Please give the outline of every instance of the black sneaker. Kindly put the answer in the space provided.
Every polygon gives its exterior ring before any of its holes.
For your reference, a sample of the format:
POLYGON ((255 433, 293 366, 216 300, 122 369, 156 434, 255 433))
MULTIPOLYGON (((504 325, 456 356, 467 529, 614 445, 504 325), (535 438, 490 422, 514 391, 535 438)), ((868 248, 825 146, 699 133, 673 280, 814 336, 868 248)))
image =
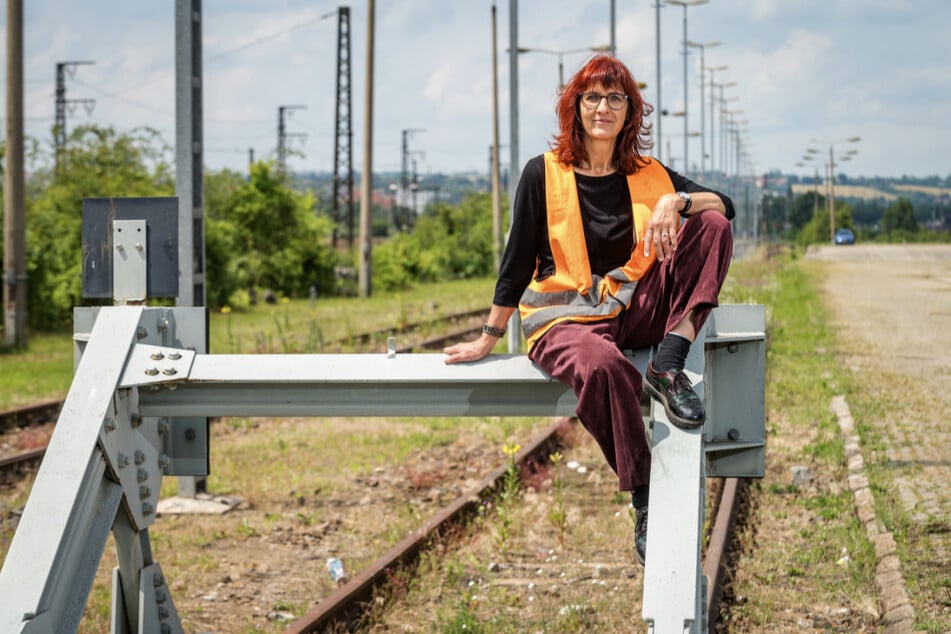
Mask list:
POLYGON ((684 429, 693 429, 703 425, 705 418, 705 413, 703 405, 700 399, 694 391, 690 380, 682 370, 669 370, 665 372, 655 372, 652 360, 648 365, 646 373, 644 386, 647 392, 664 406, 667 416, 674 425, 684 429))
POLYGON ((646 558, 647 529, 648 525, 648 506, 640 508, 635 508, 635 553, 640 563, 644 566, 646 558))

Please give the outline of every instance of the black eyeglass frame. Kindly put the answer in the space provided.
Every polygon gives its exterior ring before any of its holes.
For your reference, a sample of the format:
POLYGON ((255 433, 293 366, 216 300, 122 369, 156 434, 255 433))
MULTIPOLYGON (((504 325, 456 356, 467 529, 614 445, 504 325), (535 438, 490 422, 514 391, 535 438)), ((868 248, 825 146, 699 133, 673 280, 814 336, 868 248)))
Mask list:
POLYGON ((620 110, 629 103, 630 99, 629 95, 623 93, 613 92, 605 94, 590 91, 579 94, 579 102, 590 110, 594 110, 598 108, 602 100, 606 100, 608 107, 615 112, 620 110), (589 97, 593 98, 595 95, 597 98, 597 102, 592 101, 588 102, 589 97), (615 101, 616 105, 611 104, 613 98, 615 101))

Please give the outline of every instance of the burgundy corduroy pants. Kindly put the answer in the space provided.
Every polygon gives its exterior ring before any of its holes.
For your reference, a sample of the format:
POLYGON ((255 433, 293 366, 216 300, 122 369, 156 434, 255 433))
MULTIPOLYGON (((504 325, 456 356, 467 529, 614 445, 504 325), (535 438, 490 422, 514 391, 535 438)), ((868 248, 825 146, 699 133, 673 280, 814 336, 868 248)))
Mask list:
POLYGON ((707 210, 693 216, 678 230, 678 246, 673 256, 657 264, 638 282, 630 308, 613 319, 589 323, 564 322, 554 326, 538 340, 529 355, 546 373, 570 386, 578 397, 577 417, 598 443, 606 459, 618 477, 619 490, 626 491, 648 484, 650 475, 650 452, 640 405, 643 377, 621 350, 644 348, 657 343, 692 310, 694 327, 698 333, 711 310, 718 305, 718 295, 727 274, 732 256, 732 231, 728 220, 717 211, 707 210))

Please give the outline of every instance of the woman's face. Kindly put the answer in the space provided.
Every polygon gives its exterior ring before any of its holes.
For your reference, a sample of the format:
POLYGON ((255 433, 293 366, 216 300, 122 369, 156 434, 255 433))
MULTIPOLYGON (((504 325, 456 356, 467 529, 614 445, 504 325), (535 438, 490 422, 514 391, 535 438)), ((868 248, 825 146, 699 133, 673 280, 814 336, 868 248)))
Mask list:
POLYGON ((624 124, 629 106, 629 98, 618 87, 606 87, 600 84, 595 84, 582 94, 578 105, 580 118, 587 137, 593 140, 613 140, 618 136, 624 124))

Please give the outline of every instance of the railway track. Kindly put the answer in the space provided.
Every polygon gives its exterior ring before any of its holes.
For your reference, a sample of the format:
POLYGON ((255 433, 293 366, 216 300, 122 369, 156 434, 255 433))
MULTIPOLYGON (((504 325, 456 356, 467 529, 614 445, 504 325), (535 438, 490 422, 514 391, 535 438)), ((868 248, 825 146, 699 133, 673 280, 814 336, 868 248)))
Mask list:
MULTIPOLYGON (((457 498, 434 514, 406 537, 318 603, 314 608, 288 626, 286 632, 348 631, 364 621, 371 597, 387 596, 393 570, 412 570, 420 554, 442 536, 462 525, 477 512, 482 502, 497 493, 508 466, 502 464, 480 481, 476 495, 469 492, 457 498)), ((708 481, 709 516, 713 518, 706 541, 703 571, 710 581, 706 607, 710 631, 714 631, 722 605, 730 599, 729 580, 730 548, 747 489, 745 480, 720 479, 708 481)), ((562 443, 559 434, 565 425, 565 420, 559 420, 529 443, 518 453, 517 460, 522 472, 548 464, 548 455, 562 443)), ((0 413, 0 430, 26 426, 55 418, 61 406, 62 401, 49 401, 29 407, 0 413)), ((45 448, 39 448, 0 459, 0 484, 22 476, 42 459, 45 448)), ((437 336, 396 347, 398 352, 440 349, 452 342, 469 338, 479 331, 478 327, 463 327, 450 334, 437 336)), ((380 336, 360 335, 364 344, 377 344, 380 336)), ((479 311, 459 316, 462 320, 485 312, 479 311)))
MULTIPOLYGON (((41 426, 55 423, 63 400, 49 400, 36 404, 0 411, 0 434, 32 426, 41 426)), ((457 325, 452 332, 397 345, 396 351, 400 353, 439 350, 445 346, 478 335, 480 326, 457 325)), ((0 451, 0 481, 6 481, 10 475, 38 465, 45 451, 45 446, 29 450, 5 455, 0 451)), ((404 339, 415 339, 413 335, 427 329, 431 329, 443 324, 459 324, 488 313, 488 308, 455 314, 422 324, 414 324, 401 331, 398 341, 404 339)), ((379 340, 386 337, 380 333, 363 333, 335 343, 339 345, 355 346, 368 352, 373 348, 379 351, 379 340)))

